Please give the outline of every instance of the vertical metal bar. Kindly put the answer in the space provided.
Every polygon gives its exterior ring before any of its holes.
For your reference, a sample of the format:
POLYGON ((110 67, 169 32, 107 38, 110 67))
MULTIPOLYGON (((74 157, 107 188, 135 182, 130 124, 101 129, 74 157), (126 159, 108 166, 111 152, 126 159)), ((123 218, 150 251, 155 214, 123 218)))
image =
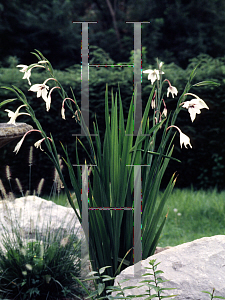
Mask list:
POLYGON ((83 126, 85 126, 89 129, 89 76, 88 55, 88 51, 89 53, 88 46, 88 23, 86 22, 82 22, 82 38, 81 55, 82 59, 81 66, 81 112, 84 120, 84 124, 81 127, 81 135, 86 135, 88 134, 84 132, 83 126))
POLYGON ((81 246, 81 264, 84 264, 85 260, 85 256, 89 253, 88 247, 89 249, 89 231, 88 212, 88 167, 85 163, 85 165, 81 165, 82 169, 82 192, 81 196, 82 206, 82 227, 84 232, 84 236, 82 237, 81 246))
POLYGON ((134 165, 134 265, 134 273, 137 274, 141 269, 141 264, 135 264, 138 262, 142 260, 142 251, 141 230, 141 165, 134 165))
POLYGON ((141 44, 141 22, 135 22, 134 25, 134 92, 136 88, 136 93, 133 94, 136 95, 136 99, 134 99, 134 105, 135 111, 134 109, 135 114, 134 119, 134 135, 137 136, 138 134, 139 128, 141 124, 142 116, 142 97, 141 84, 142 74, 141 53, 141 49, 142 51, 141 44))

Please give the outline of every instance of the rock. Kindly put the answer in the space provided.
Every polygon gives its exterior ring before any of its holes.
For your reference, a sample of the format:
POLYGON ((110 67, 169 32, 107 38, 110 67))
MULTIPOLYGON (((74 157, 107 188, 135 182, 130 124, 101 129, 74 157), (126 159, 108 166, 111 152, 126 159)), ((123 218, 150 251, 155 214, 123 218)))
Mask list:
POLYGON ((26 238, 35 238, 35 231, 42 233, 46 232, 48 225, 53 232, 60 228, 66 233, 72 230, 74 234, 81 235, 81 227, 78 219, 75 214, 74 209, 65 207, 55 204, 54 202, 45 200, 36 196, 26 196, 28 197, 23 197, 12 200, 4 200, 0 201, 0 236, 4 231, 4 227, 10 230, 17 225, 21 227, 26 238))
MULTIPOLYGON (((151 276, 140 277, 142 274, 149 273, 149 270, 143 268, 146 267, 150 267, 149 262, 151 260, 156 259, 156 263, 161 263, 157 266, 157 270, 161 270, 165 273, 159 275, 164 280, 169 280, 169 281, 161 284, 160 287, 176 288, 173 290, 165 291, 163 295, 179 295, 173 298, 179 300, 209 300, 211 296, 200 291, 207 291, 212 293, 214 287, 215 289, 214 296, 220 296, 225 297, 225 235, 219 235, 211 237, 206 237, 190 242, 179 245, 154 255, 138 263, 123 270, 115 279, 115 286, 119 282, 124 279, 130 278, 130 280, 121 284, 122 287, 138 285, 141 285, 140 281, 152 278, 151 276), (135 266, 138 272, 134 275, 135 266)), ((125 291, 125 296, 130 295, 137 295, 144 294, 146 290, 146 286, 125 291)), ((137 299, 145 299, 144 296, 137 299)), ((116 296, 115 292, 111 295, 116 296)))
POLYGON ((32 126, 25 123, 16 123, 16 125, 12 124, 4 123, 0 123, 0 148, 4 146, 8 143, 23 136, 26 132, 33 129, 33 127, 32 126))
POLYGON ((171 248, 172 247, 168 246, 166 247, 156 247, 154 255, 155 254, 156 254, 171 248))

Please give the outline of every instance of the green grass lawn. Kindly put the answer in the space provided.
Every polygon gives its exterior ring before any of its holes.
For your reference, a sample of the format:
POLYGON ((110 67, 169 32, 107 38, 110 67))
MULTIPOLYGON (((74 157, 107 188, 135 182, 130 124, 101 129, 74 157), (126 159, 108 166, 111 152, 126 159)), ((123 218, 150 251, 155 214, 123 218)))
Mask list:
POLYGON ((173 246, 192 241, 199 238, 225 234, 225 191, 219 193, 215 190, 211 191, 203 191, 205 190, 194 191, 190 189, 182 190, 175 188, 172 194, 166 205, 165 212, 169 211, 167 221, 163 230, 159 245, 160 247, 169 246, 173 246))
MULTIPOLYGON (((215 190, 211 191, 206 191, 202 190, 196 191, 189 189, 175 189, 165 205, 164 215, 168 212, 168 217, 159 242, 158 246, 162 247, 169 246, 174 246, 200 238, 216 235, 225 234, 225 191, 219 193, 215 190)), ((69 206, 65 195, 61 194, 58 197, 57 195, 50 199, 57 204, 65 206, 69 206)))

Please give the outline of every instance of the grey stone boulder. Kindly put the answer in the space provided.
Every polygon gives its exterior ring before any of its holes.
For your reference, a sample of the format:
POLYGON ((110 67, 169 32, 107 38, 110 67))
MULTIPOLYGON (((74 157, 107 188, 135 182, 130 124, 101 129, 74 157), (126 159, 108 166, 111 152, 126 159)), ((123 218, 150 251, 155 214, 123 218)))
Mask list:
POLYGON ((33 129, 33 127, 32 126, 25 123, 15 123, 15 126, 14 124, 4 123, 0 123, 0 148, 4 146, 10 142, 21 137, 28 131, 33 129))
MULTIPOLYGON (((154 278, 151 276, 147 276, 141 277, 142 274, 151 273, 146 267, 150 267, 149 261, 155 259, 156 263, 160 263, 157 268, 165 273, 157 275, 164 280, 170 280, 161 284, 160 287, 175 288, 172 290, 164 291, 164 295, 178 295, 172 298, 179 300, 210 300, 210 295, 201 292, 204 291, 212 292, 215 288, 214 296, 220 296, 225 297, 225 235, 216 235, 218 236, 206 237, 182 244, 159 253, 139 262, 135 265, 129 267, 122 271, 115 279, 115 286, 124 279, 130 279, 130 280, 121 284, 122 288, 128 286, 139 286, 143 284, 140 281, 154 278), (135 274, 133 272, 137 270, 135 274)), ((145 294, 146 286, 125 291, 125 296, 130 295, 138 295, 145 294)), ((146 299, 147 295, 137 299, 146 299)), ((111 294, 115 296, 116 292, 111 294)))
POLYGON ((60 229, 65 231, 65 235, 67 231, 68 232, 81 236, 82 230, 78 219, 73 209, 68 207, 64 207, 56 204, 54 202, 43 199, 36 196, 26 196, 28 197, 23 197, 12 200, 0 200, 0 239, 5 227, 9 231, 14 227, 19 226, 22 230, 25 237, 34 238, 35 232, 44 233, 49 228, 51 228, 51 231, 57 231, 60 227, 60 229))

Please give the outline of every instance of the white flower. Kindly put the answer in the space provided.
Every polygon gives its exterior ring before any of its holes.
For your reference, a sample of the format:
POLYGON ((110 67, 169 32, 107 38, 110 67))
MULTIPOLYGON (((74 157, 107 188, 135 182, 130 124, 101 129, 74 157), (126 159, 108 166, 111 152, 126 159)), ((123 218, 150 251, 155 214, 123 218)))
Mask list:
POLYGON ((28 90, 30 91, 37 92, 37 98, 41 96, 46 103, 46 111, 49 111, 51 103, 51 95, 52 91, 56 88, 60 88, 59 89, 61 88, 57 86, 52 88, 48 95, 49 86, 46 85, 47 81, 52 80, 57 81, 56 79, 52 78, 48 78, 42 83, 44 84, 35 84, 28 90))
POLYGON ((49 111, 50 110, 51 100, 51 94, 54 89, 59 88, 60 90, 60 87, 56 86, 57 87, 53 87, 49 92, 46 103, 46 111, 49 111))
POLYGON ((79 109, 79 113, 78 113, 77 109, 75 112, 75 116, 72 117, 75 117, 76 115, 76 123, 78 119, 78 121, 80 121, 79 114, 80 113, 81 115, 81 111, 79 109))
POLYGON ((144 73, 148 73, 148 80, 151 80, 151 84, 152 84, 156 81, 154 80, 160 80, 160 74, 164 74, 164 72, 163 71, 154 69, 155 70, 146 70, 142 72, 144 73))
MULTIPOLYGON (((32 129, 32 130, 27 131, 22 138, 17 144, 13 152, 17 152, 15 153, 17 154, 27 134, 29 134, 31 132, 37 132, 41 133, 41 131, 36 129, 32 129)), ((43 139, 37 141, 34 145, 35 147, 40 148, 43 152, 43 149, 41 149, 41 144, 44 139, 45 141, 45 138, 41 138, 43 139)), ((52 143, 52 141, 48 136, 47 139, 49 139, 52 143)))
POLYGON ((151 106, 153 110, 156 106, 155 99, 155 98, 153 98, 151 102, 151 106))
POLYGON ((28 90, 30 91, 37 92, 37 98, 42 97, 45 102, 46 102, 46 107, 49 100, 47 95, 48 89, 49 91, 49 86, 48 86, 43 83, 44 84, 36 84, 32 85, 30 89, 28 90))
POLYGON ((41 143, 43 142, 45 138, 43 138, 39 140, 33 145, 37 148, 40 148, 41 151, 45 151, 41 148, 41 143))
POLYGON ((196 98, 189 101, 186 101, 182 103, 182 107, 188 109, 190 115, 192 123, 195 119, 196 117, 196 114, 200 114, 202 109, 204 108, 209 109, 209 108, 203 100, 197 96, 193 94, 189 93, 188 93, 184 95, 191 95, 196 97, 196 98))
POLYGON ((11 119, 6 123, 10 124, 12 124, 16 125, 15 120, 16 122, 16 118, 20 115, 31 115, 27 113, 19 113, 20 108, 25 106, 27 105, 22 105, 20 106, 19 106, 15 112, 11 111, 12 110, 5 109, 6 112, 8 112, 8 117, 11 119))
POLYGON ((164 106, 164 108, 162 114, 163 115, 166 117, 167 117, 167 109, 164 99, 162 99, 164 106))
POLYGON ((22 144, 24 140, 27 135, 28 134, 33 131, 41 132, 41 131, 34 129, 27 131, 23 136, 19 142, 17 144, 13 151, 14 152, 16 152, 16 155, 20 149, 22 144))
MULTIPOLYGON (((65 113, 64 102, 67 100, 69 100, 75 103, 76 105, 76 103, 73 99, 69 98, 65 98, 62 103, 61 114, 63 119, 65 119, 65 113)), ((76 115, 76 120, 77 118, 80 122, 79 116, 77 111, 76 111, 74 116, 71 117, 74 118, 75 118, 76 115)), ((81 113, 81 112, 79 109, 80 113, 81 113)), ((77 123, 77 120, 76 121, 77 123)))
POLYGON ((190 138, 186 135, 180 131, 180 145, 182 149, 182 147, 183 143, 185 147, 188 148, 187 146, 189 145, 191 149, 192 147, 192 146, 190 142, 190 138))
POLYGON ((168 108, 164 107, 162 114, 163 115, 166 117, 167 117, 167 109, 168 108))
POLYGON ((62 118, 65 119, 65 110, 63 106, 62 105, 61 112, 62 118))
POLYGON ((190 138, 181 131, 180 128, 174 125, 172 125, 168 127, 167 130, 170 128, 174 127, 175 128, 179 131, 180 135, 180 144, 181 148, 182 148, 183 143, 186 148, 188 148, 187 146, 189 145, 191 149, 192 147, 192 146, 190 142, 190 138))
POLYGON ((22 79, 27 79, 30 86, 31 84, 30 79, 31 73, 31 69, 27 70, 29 68, 27 67, 29 66, 25 65, 19 64, 21 65, 17 65, 17 67, 22 67, 22 70, 21 68, 20 72, 24 72, 24 75, 22 79))
POLYGON ((167 97, 169 97, 169 93, 173 94, 172 95, 172 98, 174 98, 174 94, 177 96, 178 91, 177 88, 171 85, 167 88, 167 97))
POLYGON ((50 92, 47 98, 46 105, 46 111, 49 111, 50 110, 51 100, 51 95, 50 92))
POLYGON ((38 65, 42 63, 47 63, 47 61, 39 61, 38 64, 36 64, 34 64, 28 71, 28 68, 29 66, 21 64, 17 65, 17 67, 22 68, 20 71, 21 72, 25 73, 24 74, 23 78, 21 79, 27 79, 30 86, 31 84, 30 80, 31 72, 32 68, 36 67, 40 67, 44 68, 44 66, 40 65, 38 65))
POLYGON ((155 100, 156 94, 156 93, 155 91, 152 99, 151 104, 152 109, 154 109, 156 106, 155 100))
POLYGON ((17 144, 13 151, 14 152, 16 152, 16 155, 20 149, 23 142, 25 138, 25 134, 22 138, 17 144))
MULTIPOLYGON (((40 148, 41 151, 45 151, 41 148, 41 143, 46 139, 44 138, 43 138, 39 140, 33 145, 37 148, 40 148)), ((52 141, 48 136, 47 139, 49 139, 52 143, 52 141)), ((37 131, 39 130, 34 130, 37 131)))
POLYGON ((161 70, 164 63, 165 62, 160 62, 159 65, 159 69, 161 70))

